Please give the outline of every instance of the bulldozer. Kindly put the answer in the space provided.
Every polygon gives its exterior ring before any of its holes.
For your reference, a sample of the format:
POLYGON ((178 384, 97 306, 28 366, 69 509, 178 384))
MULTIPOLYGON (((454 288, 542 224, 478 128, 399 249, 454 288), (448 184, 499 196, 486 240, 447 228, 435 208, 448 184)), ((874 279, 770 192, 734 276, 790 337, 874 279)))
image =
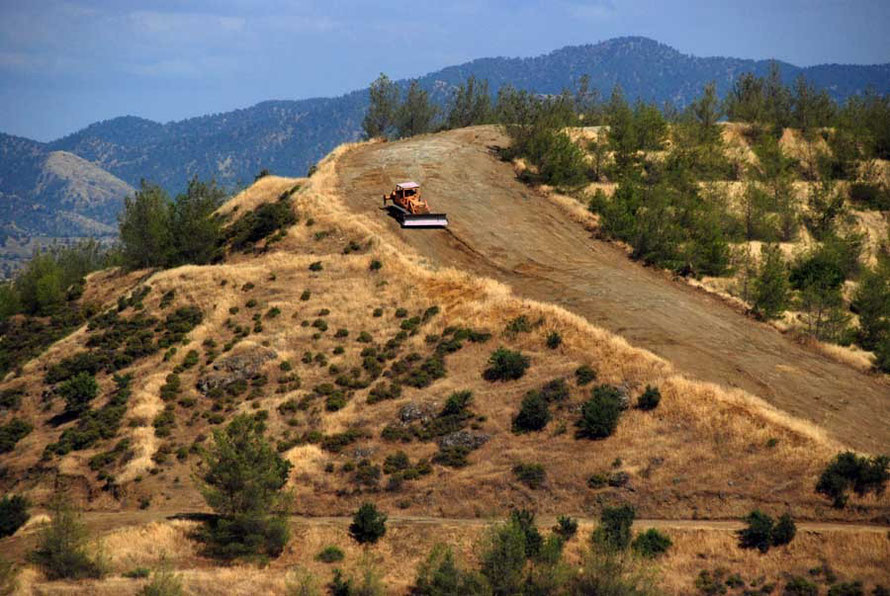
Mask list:
POLYGON ((412 181, 408 181, 396 184, 395 189, 388 195, 383 195, 383 207, 391 210, 402 227, 448 227, 448 221, 445 213, 431 213, 428 203, 421 197, 420 185, 412 181), (387 201, 392 202, 391 206, 387 208, 387 201))

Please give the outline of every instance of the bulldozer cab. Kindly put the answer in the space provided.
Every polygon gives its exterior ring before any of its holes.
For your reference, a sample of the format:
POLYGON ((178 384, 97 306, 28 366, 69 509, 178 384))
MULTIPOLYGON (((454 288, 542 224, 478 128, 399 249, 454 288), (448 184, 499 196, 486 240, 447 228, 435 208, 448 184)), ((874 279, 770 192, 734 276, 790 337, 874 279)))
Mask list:
POLYGON ((415 182, 407 182, 403 183, 397 184, 395 189, 398 197, 403 199, 419 197, 420 193, 420 186, 415 182))

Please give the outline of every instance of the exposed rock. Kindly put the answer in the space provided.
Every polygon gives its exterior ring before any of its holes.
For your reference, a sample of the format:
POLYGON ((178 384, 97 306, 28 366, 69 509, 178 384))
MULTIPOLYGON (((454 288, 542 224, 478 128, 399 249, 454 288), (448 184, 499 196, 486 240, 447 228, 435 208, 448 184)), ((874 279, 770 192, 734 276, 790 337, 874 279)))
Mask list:
POLYGON ((250 379, 259 373, 262 367, 267 361, 276 359, 278 355, 275 351, 259 346, 246 347, 231 355, 216 361, 213 366, 213 370, 207 373, 198 380, 197 387, 202 393, 206 394, 219 387, 223 387, 235 382, 250 379))
POLYGON ((490 439, 490 435, 483 433, 475 432, 464 430, 460 430, 446 435, 439 440, 439 445, 444 448, 455 447, 465 447, 471 449, 476 449, 480 447, 490 439))
POLYGON ((435 404, 419 404, 415 402, 409 402, 401 407, 399 411, 399 418, 402 423, 409 423, 418 420, 422 422, 426 422, 433 418, 437 412, 437 408, 435 404))

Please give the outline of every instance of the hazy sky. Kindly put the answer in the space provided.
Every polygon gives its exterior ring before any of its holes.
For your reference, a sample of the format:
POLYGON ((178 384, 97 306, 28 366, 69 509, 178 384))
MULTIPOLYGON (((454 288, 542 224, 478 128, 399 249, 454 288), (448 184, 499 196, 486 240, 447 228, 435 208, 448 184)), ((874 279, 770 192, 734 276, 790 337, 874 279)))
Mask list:
POLYGON ((0 0, 0 131, 49 141, 98 120, 129 114, 164 121, 245 107, 266 99, 290 99, 335 95, 365 86, 382 70, 394 78, 414 76, 483 56, 534 56, 567 45, 591 43, 618 36, 643 34, 690 54, 782 59, 802 66, 820 63, 890 63, 890 2, 886 0, 689 0, 682 2, 631 0, 374 0, 313 2, 293 0, 159 0, 155 2, 120 0, 0 0))

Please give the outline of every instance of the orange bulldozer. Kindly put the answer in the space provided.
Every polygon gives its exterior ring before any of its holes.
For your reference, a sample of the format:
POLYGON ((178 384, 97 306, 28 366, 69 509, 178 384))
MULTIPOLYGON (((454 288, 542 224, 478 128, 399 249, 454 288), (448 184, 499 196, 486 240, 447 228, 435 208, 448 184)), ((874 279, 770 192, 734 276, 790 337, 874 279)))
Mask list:
POLYGON ((448 227, 448 221, 445 213, 431 213, 429 206, 425 200, 421 198, 420 185, 415 182, 408 181, 397 184, 391 194, 383 196, 383 204, 385 209, 389 200, 392 204, 389 208, 403 227, 448 227))

